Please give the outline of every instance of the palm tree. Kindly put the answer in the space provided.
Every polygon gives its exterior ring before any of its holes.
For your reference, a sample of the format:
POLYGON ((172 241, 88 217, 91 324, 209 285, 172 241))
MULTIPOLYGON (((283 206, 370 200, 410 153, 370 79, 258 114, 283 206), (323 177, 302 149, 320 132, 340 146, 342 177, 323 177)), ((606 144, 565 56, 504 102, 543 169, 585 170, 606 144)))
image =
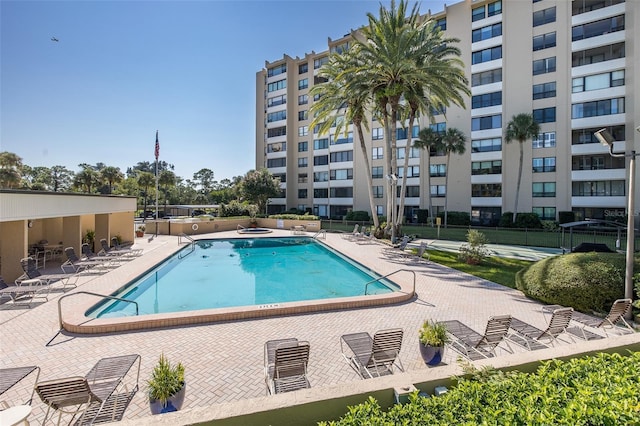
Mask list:
POLYGON ((358 54, 360 48, 354 47, 342 53, 333 53, 330 57, 328 62, 322 66, 319 72, 319 76, 326 78, 326 82, 314 86, 310 91, 310 95, 320 95, 320 99, 313 104, 310 111, 314 118, 310 126, 314 129, 316 125, 320 126, 319 133, 328 133, 330 128, 335 125, 335 134, 338 135, 341 131, 348 132, 348 125, 352 123, 357 132, 365 167, 369 191, 369 199, 370 209, 375 228, 379 228, 379 220, 375 206, 371 168, 363 129, 368 129, 368 123, 366 119, 366 106, 370 100, 370 94, 366 81, 362 76, 363 64, 358 54))
POLYGON ((514 207, 513 219, 513 223, 515 223, 518 209, 518 205, 521 182, 523 166, 523 145, 526 140, 536 137, 540 132, 540 126, 534 119, 532 114, 522 113, 512 117, 512 120, 507 124, 505 135, 505 141, 509 143, 514 140, 518 140, 519 144, 519 169, 514 207))
POLYGON ((166 214, 168 193, 170 188, 176 186, 176 177, 175 173, 169 170, 164 170, 160 172, 158 179, 159 185, 163 188, 164 200, 164 210, 166 214))
POLYGON ((439 134, 429 127, 419 130, 418 139, 413 142, 414 146, 423 150, 426 154, 426 167, 427 179, 426 183, 428 198, 429 196, 428 207, 430 217, 434 217, 433 210, 432 199, 430 191, 430 153, 431 149, 437 150, 441 149, 441 138, 439 134))
POLYGON ((138 187, 142 189, 143 199, 144 205, 143 214, 143 218, 147 219, 146 218, 147 206, 147 202, 149 187, 155 185, 155 177, 152 173, 148 172, 139 172, 137 178, 138 187))
POLYGON ((124 175, 119 168, 111 166, 107 166, 100 169, 100 176, 102 180, 106 182, 108 186, 108 194, 112 194, 113 185, 120 182, 124 179, 124 175))
POLYGON ((15 188, 20 186, 21 180, 22 158, 17 155, 17 154, 6 151, 0 153, 0 188, 15 188))
POLYGON ((72 185, 76 188, 82 190, 87 193, 91 193, 94 186, 99 185, 99 178, 98 174, 93 168, 87 167, 75 175, 74 180, 72 185))
POLYGON ((466 150, 466 138, 463 132, 455 128, 448 128, 445 133, 441 137, 441 142, 440 147, 446 154, 445 194, 444 219, 444 226, 447 227, 448 207, 447 203, 449 190, 448 183, 448 178, 450 174, 449 162, 451 154, 463 154, 466 150))

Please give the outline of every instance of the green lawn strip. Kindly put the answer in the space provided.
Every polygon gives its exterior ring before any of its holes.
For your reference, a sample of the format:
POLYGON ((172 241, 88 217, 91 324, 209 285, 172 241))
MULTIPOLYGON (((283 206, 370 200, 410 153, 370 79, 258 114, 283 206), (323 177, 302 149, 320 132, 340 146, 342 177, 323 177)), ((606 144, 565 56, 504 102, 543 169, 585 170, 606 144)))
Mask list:
POLYGON ((482 263, 478 265, 469 265, 457 259, 457 253, 453 252, 434 250, 429 250, 430 260, 433 262, 488 280, 511 288, 515 288, 515 277, 516 273, 533 262, 529 261, 509 258, 491 257, 484 259, 482 263))

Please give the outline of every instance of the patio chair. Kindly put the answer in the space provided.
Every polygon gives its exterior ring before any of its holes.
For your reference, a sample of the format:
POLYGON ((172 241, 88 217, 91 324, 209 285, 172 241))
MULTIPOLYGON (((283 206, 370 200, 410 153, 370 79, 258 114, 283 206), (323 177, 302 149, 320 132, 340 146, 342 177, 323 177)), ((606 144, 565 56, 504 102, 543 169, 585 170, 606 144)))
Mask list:
POLYGON ((101 250, 97 253, 99 257, 100 256, 115 256, 124 258, 129 257, 134 257, 140 254, 138 251, 129 249, 119 249, 113 248, 109 246, 107 240, 103 238, 100 241, 101 246, 101 250))
POLYGON ((430 261, 430 257, 428 251, 427 252, 428 245, 427 241, 422 241, 417 251, 417 255, 420 260, 425 259, 425 254, 426 256, 426 261, 430 261))
POLYGON ((102 415, 105 408, 112 406, 112 414, 108 420, 114 421, 120 407, 121 415, 138 388, 140 365, 140 356, 135 354, 100 359, 84 378, 78 376, 39 382, 35 384, 35 391, 47 406, 47 411, 42 423, 45 425, 51 411, 51 419, 58 410, 58 424, 60 424, 63 414, 73 415, 67 424, 71 424, 75 418, 79 416, 77 424, 83 424, 87 412, 93 415, 89 422, 94 423, 102 415), (137 370, 135 384, 130 391, 124 380, 137 361, 137 370), (124 397, 123 401, 119 400, 124 397))
MULTIPOLYGON (((548 348, 550 343, 552 347, 560 336, 566 332, 572 317, 573 312, 573 308, 561 308, 553 311, 551 318, 546 329, 542 330, 536 327, 516 318, 512 318, 510 329, 515 330, 517 334, 511 333, 508 335, 509 340, 529 350, 535 350, 548 348)), ((571 335, 567 333, 572 342, 575 342, 571 335)))
MULTIPOLYGON (((583 339, 588 340, 603 338, 603 336, 593 333, 585 328, 587 327, 604 331, 605 335, 608 336, 607 330, 616 330, 622 332, 634 332, 633 328, 628 324, 624 317, 630 308, 632 303, 631 299, 618 299, 613 304, 607 316, 603 318, 598 318, 579 312, 574 311, 571 318, 575 322, 580 324, 580 327, 567 328, 567 331, 583 339)), ((548 312, 552 313, 556 310, 564 307, 560 305, 547 305, 542 308, 544 312, 548 312)))
POLYGON ((26 284, 31 284, 37 281, 39 281, 47 285, 51 285, 59 282, 64 290, 66 287, 73 288, 77 287, 78 274, 74 273, 50 274, 43 274, 37 269, 35 259, 28 257, 21 259, 21 266, 24 272, 22 276, 16 281, 26 284))
POLYGON ((101 261, 110 261, 115 264, 119 264, 120 262, 133 259, 130 257, 126 258, 125 256, 117 255, 113 253, 109 255, 100 255, 92 250, 88 243, 83 243, 81 247, 82 252, 86 260, 101 261))
POLYGON ((264 346, 264 366, 265 380, 268 394, 282 393, 311 387, 307 377, 307 368, 309 357, 310 347, 308 342, 304 341, 299 341, 293 337, 287 339, 271 340, 266 342, 264 346))
POLYGON ((97 260, 85 259, 81 259, 77 256, 73 247, 68 247, 64 249, 67 260, 61 265, 61 269, 66 273, 69 268, 73 269, 76 273, 85 271, 92 268, 100 268, 104 269, 113 266, 111 259, 103 259, 97 260))
POLYGON ((25 284, 23 285, 8 285, 0 275, 0 298, 10 298, 15 305, 28 305, 29 307, 34 298, 43 298, 48 302, 47 292, 48 294, 49 287, 41 282, 30 285, 25 284))
MULTIPOLYGON (((443 321, 448 333, 451 338, 449 344, 454 350, 470 360, 477 360, 496 356, 496 349, 500 343, 504 342, 509 346, 505 339, 508 333, 512 320, 510 315, 491 316, 487 322, 484 334, 480 334, 463 323, 457 320, 443 321)), ((512 352, 509 347, 508 352, 512 352)))
MULTIPOLYGON (((23 380, 33 372, 36 371, 35 383, 37 383, 40 373, 40 368, 36 366, 28 366, 24 367, 5 368, 0 369, 0 396, 23 380)), ((24 403, 30 405, 33 399, 35 392, 35 388, 30 385, 31 391, 30 398, 24 403)))
POLYGON ((403 334, 403 330, 399 328, 377 331, 372 338, 367 332, 362 332, 343 335, 340 339, 342 355, 349 364, 363 379, 377 377, 392 374, 394 364, 399 370, 404 371, 399 355, 401 349, 403 334))
POLYGON ((117 237, 112 237, 111 240, 111 247, 117 250, 127 250, 131 251, 133 255, 138 256, 142 254, 143 250, 144 249, 135 249, 131 247, 134 243, 123 244, 119 243, 119 241, 117 237))

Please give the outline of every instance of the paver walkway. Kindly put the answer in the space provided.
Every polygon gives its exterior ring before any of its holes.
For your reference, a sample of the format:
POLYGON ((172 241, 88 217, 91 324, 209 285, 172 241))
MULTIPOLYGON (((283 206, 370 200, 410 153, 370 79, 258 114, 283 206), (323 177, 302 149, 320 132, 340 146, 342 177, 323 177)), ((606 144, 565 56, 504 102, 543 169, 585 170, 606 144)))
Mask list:
MULTIPOLYGON (((378 243, 365 243, 351 240, 340 234, 327 234, 326 243, 383 275, 401 269, 415 270, 417 298, 409 303, 373 308, 327 312, 154 330, 93 336, 63 334, 55 338, 50 346, 45 346, 58 330, 57 295, 48 302, 32 308, 0 309, 0 368, 38 364, 42 368, 41 380, 84 374, 102 357, 136 353, 142 355, 141 390, 135 396, 125 414, 124 418, 137 418, 149 415, 149 411, 144 384, 161 352, 171 361, 181 361, 186 367, 187 389, 185 407, 206 406, 224 402, 264 396, 266 391, 263 375, 263 345, 266 340, 293 337, 310 342, 309 379, 313 388, 361 380, 341 357, 339 339, 341 334, 364 331, 373 332, 383 328, 402 327, 405 332, 401 360, 407 370, 426 369, 418 352, 417 331, 425 319, 444 320, 457 319, 482 332, 489 316, 512 313, 538 327, 545 327, 545 321, 539 305, 526 298, 518 291, 485 281, 436 264, 398 256, 397 251, 378 243)), ((136 239, 136 245, 147 251, 175 251, 178 237, 160 236, 151 241, 136 239)), ((99 284, 109 280, 109 273, 99 277, 82 277, 78 290, 100 291, 99 284)), ((30 420, 37 423, 44 415, 45 407, 36 396, 30 420)), ((393 276, 394 280, 411 282, 413 274, 401 272, 393 276)), ((212 238, 238 237, 234 232, 213 234, 212 238)), ((147 269, 144 256, 133 261, 143 270, 147 269)), ((277 231, 269 236, 290 235, 289 231, 277 231)), ((455 353, 449 351, 446 362, 454 362, 455 353)))

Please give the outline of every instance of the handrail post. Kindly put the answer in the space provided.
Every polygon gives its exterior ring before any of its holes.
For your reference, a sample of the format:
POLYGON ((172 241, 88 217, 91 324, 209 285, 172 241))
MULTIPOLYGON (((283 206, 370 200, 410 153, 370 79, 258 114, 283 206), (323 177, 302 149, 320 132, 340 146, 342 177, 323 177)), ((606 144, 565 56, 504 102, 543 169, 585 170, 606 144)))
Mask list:
POLYGON ((367 295, 368 288, 369 284, 380 281, 381 280, 386 278, 399 272, 411 272, 413 275, 413 287, 411 295, 414 296, 416 291, 416 276, 415 271, 408 269, 399 269, 395 271, 375 279, 370 281, 365 284, 365 290, 364 294, 367 295))

